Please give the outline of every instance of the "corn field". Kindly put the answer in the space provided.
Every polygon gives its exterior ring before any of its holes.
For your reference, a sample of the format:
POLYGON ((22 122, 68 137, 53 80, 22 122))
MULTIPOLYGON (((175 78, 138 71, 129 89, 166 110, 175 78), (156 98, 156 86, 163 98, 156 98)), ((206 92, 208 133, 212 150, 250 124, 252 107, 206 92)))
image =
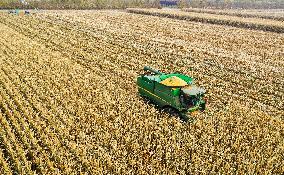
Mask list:
POLYGON ((282 174, 284 170, 284 79, 284 36, 280 33, 270 32, 188 21, 111 10, 97 11, 49 11, 23 16, 10 15, 0 11, 0 168, 1 174, 186 174, 282 174), (194 123, 187 123, 162 112, 152 104, 147 102, 138 95, 135 81, 145 65, 169 72, 179 71, 195 78, 197 83, 207 90, 208 104, 205 112, 196 114, 194 123))
POLYGON ((253 29, 267 31, 280 33, 284 33, 284 23, 281 21, 265 19, 253 18, 247 18, 235 16, 231 16, 206 13, 192 12, 168 9, 153 9, 155 8, 149 9, 130 8, 126 10, 130 13, 133 13, 146 15, 150 15, 164 17, 190 21, 206 23, 222 25, 226 25, 236 27, 253 29))
POLYGON ((274 19, 272 20, 284 21, 284 10, 282 9, 273 9, 267 10, 263 9, 259 10, 254 10, 250 9, 244 10, 231 10, 233 9, 227 10, 206 9, 190 8, 186 8, 182 10, 188 12, 190 12, 205 13, 221 15, 236 16, 240 17, 253 18, 274 19))
POLYGON ((0 3, 0 9, 13 9, 17 8, 24 9, 54 9, 52 10, 59 9, 112 9, 124 9, 130 7, 159 7, 159 0, 1 0, 0 3))

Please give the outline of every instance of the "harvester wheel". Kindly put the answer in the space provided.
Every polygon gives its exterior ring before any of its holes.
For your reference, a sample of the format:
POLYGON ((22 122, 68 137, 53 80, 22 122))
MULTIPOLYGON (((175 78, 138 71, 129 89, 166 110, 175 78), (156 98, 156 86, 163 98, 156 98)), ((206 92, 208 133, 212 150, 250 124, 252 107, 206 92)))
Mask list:
POLYGON ((201 112, 205 111, 205 103, 201 105, 200 111, 203 111, 201 112))
POLYGON ((191 116, 185 113, 181 113, 180 117, 182 121, 186 122, 190 122, 190 123, 194 122, 194 118, 191 116))
POLYGON ((179 112, 179 111, 171 107, 165 107, 164 109, 163 107, 163 112, 164 112, 170 115, 171 116, 176 117, 180 117, 179 112))

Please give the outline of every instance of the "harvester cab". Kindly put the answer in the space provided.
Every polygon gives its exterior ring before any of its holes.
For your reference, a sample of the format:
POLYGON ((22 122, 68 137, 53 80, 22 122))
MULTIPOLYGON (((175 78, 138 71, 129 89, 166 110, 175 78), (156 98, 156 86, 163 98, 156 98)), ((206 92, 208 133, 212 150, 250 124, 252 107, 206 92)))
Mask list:
POLYGON ((179 114, 183 118, 189 115, 193 112, 198 110, 203 111, 205 110, 205 105, 206 103, 204 98, 205 90, 201 88, 194 85, 194 81, 192 77, 178 73, 173 73, 167 74, 153 69, 149 67, 145 66, 144 68, 145 74, 138 76, 137 80, 138 90, 140 95, 149 99, 159 106, 167 111, 172 114, 172 113, 179 114))

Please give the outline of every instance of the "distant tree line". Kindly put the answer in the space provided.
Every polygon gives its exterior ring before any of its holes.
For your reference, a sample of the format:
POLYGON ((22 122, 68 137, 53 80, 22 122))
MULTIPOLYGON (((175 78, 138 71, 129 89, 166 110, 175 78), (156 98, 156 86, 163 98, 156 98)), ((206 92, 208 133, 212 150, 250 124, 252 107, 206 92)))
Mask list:
POLYGON ((260 8, 269 9, 284 9, 284 0, 179 0, 179 6, 181 7, 185 7, 204 8, 240 8, 247 9, 251 8, 262 9, 260 8))
POLYGON ((272 8, 279 8, 284 9, 284 0, 24 0, 28 2, 28 5, 24 5, 20 0, 0 0, 0 9, 25 8, 53 9, 111 9, 109 8, 116 9, 122 9, 132 7, 145 7, 147 8, 154 7, 158 8, 162 6, 174 6, 182 8, 186 7, 203 8, 272 8))
POLYGON ((0 9, 8 9, 19 8, 32 9, 36 8, 41 9, 122 9, 132 7, 160 7, 160 1, 158 0, 26 0, 28 3, 28 5, 24 5, 20 0, 0 0, 0 9))

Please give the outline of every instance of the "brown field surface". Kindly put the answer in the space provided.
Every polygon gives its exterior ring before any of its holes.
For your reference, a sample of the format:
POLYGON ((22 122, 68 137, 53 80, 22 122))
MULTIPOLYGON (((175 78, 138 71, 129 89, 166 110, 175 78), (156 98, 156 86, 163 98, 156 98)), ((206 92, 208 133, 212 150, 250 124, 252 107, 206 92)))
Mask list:
POLYGON ((113 11, 46 11, 28 16, 14 16, 0 11, 0 162, 0 170, 1 174, 135 174, 206 174, 210 173, 231 174, 282 174, 284 170, 284 78, 284 38, 283 34, 193 22, 124 12, 113 11), (179 119, 168 116, 151 104, 146 103, 137 93, 136 79, 145 64, 168 72, 178 71, 193 76, 198 84, 206 89, 209 101, 205 112, 196 114, 194 123, 184 123, 179 119))
POLYGON ((270 19, 252 18, 247 18, 241 17, 234 15, 224 15, 208 13, 192 12, 184 11, 176 9, 171 9, 167 8, 163 9, 153 9, 155 8, 149 9, 130 8, 126 10, 131 13, 134 13, 148 15, 164 17, 190 21, 206 23, 222 25, 226 25, 235 27, 244 28, 255 29, 260 30, 280 33, 284 33, 284 22, 270 19))
POLYGON ((204 13, 221 15, 225 15, 243 17, 250 18, 256 18, 271 19, 280 21, 284 21, 284 10, 282 9, 221 9, 223 10, 215 9, 209 9, 191 8, 186 8, 181 10, 184 10, 182 11, 191 12, 204 13))

